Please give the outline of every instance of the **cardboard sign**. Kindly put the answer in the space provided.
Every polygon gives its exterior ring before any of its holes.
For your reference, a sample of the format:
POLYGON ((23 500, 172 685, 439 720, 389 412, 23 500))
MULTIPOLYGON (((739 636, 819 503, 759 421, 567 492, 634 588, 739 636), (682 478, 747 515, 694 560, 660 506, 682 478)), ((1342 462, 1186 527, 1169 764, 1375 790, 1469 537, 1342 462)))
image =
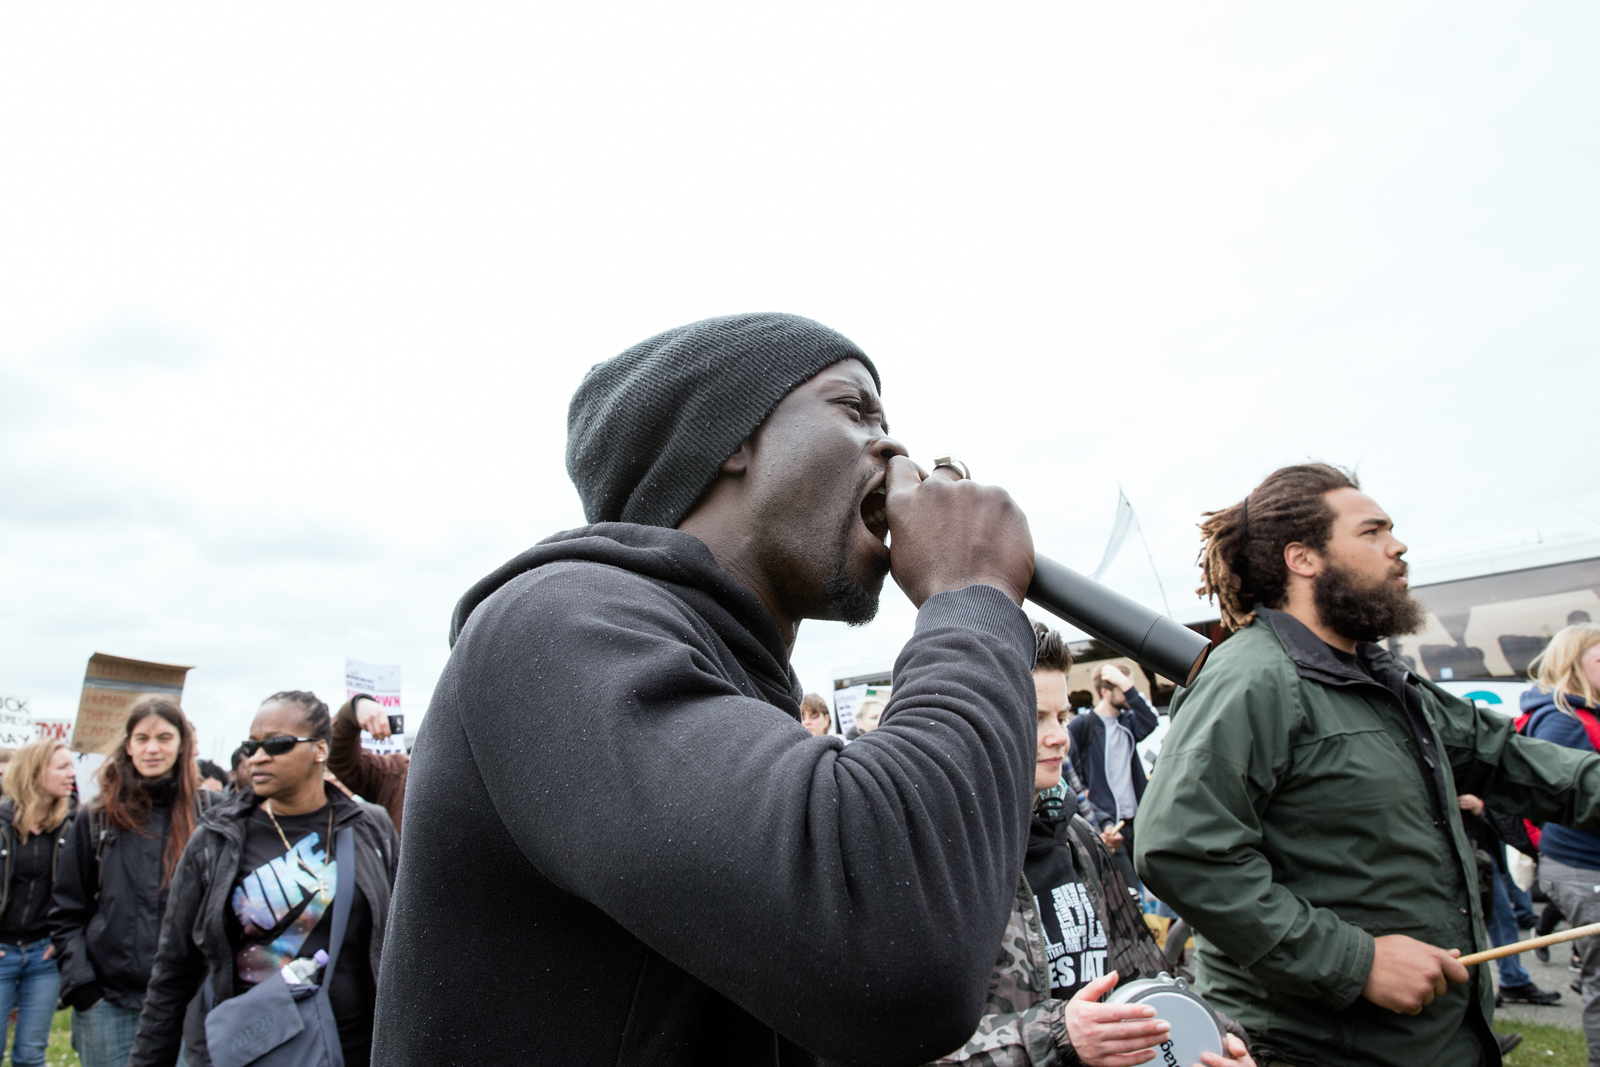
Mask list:
POLYGON ((128 711, 141 697, 151 694, 165 695, 180 704, 187 671, 193 667, 142 661, 95 652, 89 660, 71 743, 72 751, 80 753, 105 753, 121 739, 128 711))
POLYGON ((398 721, 399 728, 389 738, 377 739, 364 729, 361 734, 363 748, 383 755, 406 752, 403 741, 404 727, 401 706, 401 666, 374 664, 346 658, 346 700, 363 693, 377 700, 391 717, 391 723, 398 721))

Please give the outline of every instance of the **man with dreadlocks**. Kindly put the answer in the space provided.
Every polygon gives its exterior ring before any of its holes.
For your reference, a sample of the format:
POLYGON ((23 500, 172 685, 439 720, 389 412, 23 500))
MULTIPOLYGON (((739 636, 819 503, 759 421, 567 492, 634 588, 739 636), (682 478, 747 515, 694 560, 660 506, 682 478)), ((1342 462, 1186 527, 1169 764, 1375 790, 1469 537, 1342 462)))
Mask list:
POLYGON ((1600 830, 1600 758, 1519 736, 1508 718, 1478 709, 1411 672, 1378 642, 1420 628, 1425 610, 1408 594, 1406 564, 1390 518, 1345 471, 1320 463, 1278 469, 1238 504, 1205 516, 1201 594, 1216 597, 1231 637, 1216 650, 1195 686, 1178 694, 1157 771, 1143 801, 1135 860, 1140 874, 1198 933, 1197 985, 1213 1004, 1245 1024, 1264 1062, 1338 1067, 1500 1064, 1500 1049, 1490 1029, 1494 989, 1483 967, 1469 972, 1455 957, 1488 947, 1473 854, 1455 814, 1457 793, 1473 793, 1500 811, 1600 830))

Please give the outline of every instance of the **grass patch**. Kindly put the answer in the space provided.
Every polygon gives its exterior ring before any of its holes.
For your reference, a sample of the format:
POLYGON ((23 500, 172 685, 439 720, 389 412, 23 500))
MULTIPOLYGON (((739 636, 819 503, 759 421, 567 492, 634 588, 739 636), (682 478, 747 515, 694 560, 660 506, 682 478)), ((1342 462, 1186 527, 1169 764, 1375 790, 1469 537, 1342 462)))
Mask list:
POLYGON ((65 1009, 56 1013, 53 1020, 46 1056, 46 1067, 78 1067, 79 1060, 71 1044, 70 1018, 71 1014, 70 1009, 65 1009))
POLYGON ((1588 1054, 1587 1045, 1583 1031, 1552 1025, 1505 1020, 1498 1023, 1494 1028, 1497 1033, 1517 1032, 1523 1035, 1523 1042, 1505 1058, 1507 1067, 1532 1067, 1537 1064, 1553 1067, 1586 1067, 1588 1054))

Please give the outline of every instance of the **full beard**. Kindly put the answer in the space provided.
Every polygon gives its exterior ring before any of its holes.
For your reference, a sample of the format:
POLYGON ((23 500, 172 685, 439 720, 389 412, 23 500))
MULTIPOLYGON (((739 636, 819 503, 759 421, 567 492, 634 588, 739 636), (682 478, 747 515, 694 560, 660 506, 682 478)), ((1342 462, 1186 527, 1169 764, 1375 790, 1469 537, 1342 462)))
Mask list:
POLYGON ((1414 633, 1421 629, 1426 620, 1426 608, 1405 589, 1386 578, 1373 585, 1363 585, 1353 573, 1329 561, 1326 569, 1313 582, 1313 601, 1321 622, 1335 632, 1358 643, 1376 643, 1390 637, 1414 633))

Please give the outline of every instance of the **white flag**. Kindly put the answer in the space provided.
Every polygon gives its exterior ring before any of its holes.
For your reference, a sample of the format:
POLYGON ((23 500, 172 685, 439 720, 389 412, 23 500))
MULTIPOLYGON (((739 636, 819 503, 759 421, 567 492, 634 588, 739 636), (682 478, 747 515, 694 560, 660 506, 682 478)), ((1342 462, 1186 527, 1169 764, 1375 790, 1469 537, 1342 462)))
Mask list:
POLYGON ((1134 521, 1134 511, 1119 485, 1119 493, 1116 514, 1110 536, 1101 561, 1091 576, 1096 582, 1103 576, 1119 552, 1134 521))

